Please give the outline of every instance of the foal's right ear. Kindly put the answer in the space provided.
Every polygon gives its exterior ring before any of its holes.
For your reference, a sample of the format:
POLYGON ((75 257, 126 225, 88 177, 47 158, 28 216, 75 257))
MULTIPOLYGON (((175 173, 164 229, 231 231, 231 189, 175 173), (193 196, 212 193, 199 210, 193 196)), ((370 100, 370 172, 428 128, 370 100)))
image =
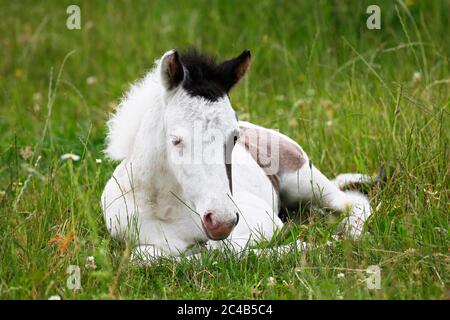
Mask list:
POLYGON ((161 74, 162 82, 164 86, 167 90, 171 90, 175 88, 183 81, 184 77, 184 73, 183 66, 180 60, 178 52, 173 50, 165 54, 162 59, 161 64, 161 74))

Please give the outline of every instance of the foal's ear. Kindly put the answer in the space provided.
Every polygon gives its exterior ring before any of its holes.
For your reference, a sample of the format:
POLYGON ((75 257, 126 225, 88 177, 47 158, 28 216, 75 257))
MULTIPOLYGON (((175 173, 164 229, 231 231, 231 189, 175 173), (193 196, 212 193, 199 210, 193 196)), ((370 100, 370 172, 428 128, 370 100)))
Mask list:
POLYGON ((251 55, 249 50, 244 50, 240 55, 232 59, 226 61, 219 65, 222 73, 223 73, 224 85, 227 91, 230 91, 233 86, 239 82, 239 81, 244 75, 248 69, 251 63, 251 55))
POLYGON ((171 90, 175 88, 183 81, 184 77, 184 73, 183 66, 180 60, 178 52, 173 50, 165 54, 162 59, 161 64, 161 76, 163 84, 167 90, 171 90))

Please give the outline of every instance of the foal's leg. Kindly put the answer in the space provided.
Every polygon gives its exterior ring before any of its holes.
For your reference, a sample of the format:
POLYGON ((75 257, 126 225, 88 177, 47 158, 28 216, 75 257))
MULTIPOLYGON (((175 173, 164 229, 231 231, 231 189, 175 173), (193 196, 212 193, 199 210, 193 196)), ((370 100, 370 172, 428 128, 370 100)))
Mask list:
POLYGON ((327 178, 313 165, 304 164, 300 169, 294 172, 284 174, 281 178, 281 192, 288 203, 309 202, 316 205, 320 205, 328 209, 342 213, 348 213, 349 215, 343 222, 343 226, 348 235, 354 238, 358 238, 361 234, 363 230, 364 223, 371 213, 371 208, 368 199, 362 195, 354 192, 344 192, 340 190, 338 186, 327 178))
POLYGON ((343 174, 340 174, 333 179, 332 181, 338 188, 342 190, 347 189, 360 189, 364 186, 371 186, 375 183, 377 178, 373 178, 372 176, 364 174, 354 173, 347 173, 343 174))

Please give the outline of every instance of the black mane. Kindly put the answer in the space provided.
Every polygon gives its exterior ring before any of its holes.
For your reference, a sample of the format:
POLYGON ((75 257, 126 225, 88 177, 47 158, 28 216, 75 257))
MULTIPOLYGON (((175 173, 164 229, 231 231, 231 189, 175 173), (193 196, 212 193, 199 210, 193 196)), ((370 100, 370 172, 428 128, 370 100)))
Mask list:
POLYGON ((183 87, 191 96, 199 96, 212 101, 216 101, 228 93, 228 89, 226 83, 228 76, 225 69, 217 62, 215 57, 203 54, 194 49, 189 49, 180 53, 180 59, 183 65, 188 71, 183 83, 183 87))

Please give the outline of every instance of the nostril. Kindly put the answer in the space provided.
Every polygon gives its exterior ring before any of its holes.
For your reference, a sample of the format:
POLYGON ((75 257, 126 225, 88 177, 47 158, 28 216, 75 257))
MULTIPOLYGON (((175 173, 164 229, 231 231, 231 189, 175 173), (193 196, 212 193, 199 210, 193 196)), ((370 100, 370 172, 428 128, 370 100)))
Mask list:
POLYGON ((222 240, 227 238, 230 234, 233 229, 237 224, 239 220, 239 216, 236 212, 234 219, 228 214, 222 214, 219 212, 212 210, 206 210, 202 217, 202 225, 207 237, 212 240, 222 240))
POLYGON ((238 212, 236 212, 235 227, 237 225, 239 221, 239 217, 240 217, 238 212))
POLYGON ((212 227, 213 225, 213 213, 212 211, 208 211, 204 216, 204 220, 205 224, 209 227, 212 227))

